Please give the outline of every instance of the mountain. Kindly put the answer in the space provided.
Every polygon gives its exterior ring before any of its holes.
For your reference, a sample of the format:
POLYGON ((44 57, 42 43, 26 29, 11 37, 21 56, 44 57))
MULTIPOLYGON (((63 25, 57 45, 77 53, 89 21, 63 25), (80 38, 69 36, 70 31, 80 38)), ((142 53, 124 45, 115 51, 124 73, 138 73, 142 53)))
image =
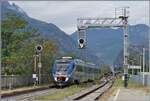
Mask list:
POLYGON ((2 19, 6 19, 7 17, 7 13, 12 13, 17 15, 18 16, 19 16, 28 22, 28 28, 26 29, 31 28, 29 29, 34 28, 38 30, 38 33, 40 33, 40 36, 46 39, 50 39, 54 41, 57 41, 57 43, 59 47, 60 50, 64 52, 71 52, 75 50, 75 45, 73 41, 71 40, 70 36, 69 36, 64 32, 58 28, 58 27, 51 23, 46 23, 39 20, 34 19, 29 17, 23 10, 16 5, 14 4, 11 5, 7 2, 3 2, 2 5, 2 19))
MULTIPOLYGON (((138 45, 130 45, 128 49, 129 54, 128 58, 129 56, 128 63, 129 65, 133 65, 131 64, 137 65, 141 65, 142 61, 141 63, 142 59, 143 48, 143 44, 142 46, 138 45), (140 59, 141 56, 141 61, 140 59)), ((114 62, 113 65, 115 68, 118 68, 123 66, 123 50, 121 50, 114 62)), ((149 58, 149 52, 148 47, 145 47, 145 60, 146 68, 148 68, 149 60, 148 62, 149 58)))
MULTIPOLYGON (((109 64, 113 64, 113 63, 121 52, 123 48, 123 29, 121 28, 116 29, 106 28, 94 28, 96 29, 91 28, 86 30, 87 36, 87 45, 90 50, 94 53, 96 53, 96 57, 97 56, 103 59, 104 62, 109 64)), ((129 45, 141 45, 145 47, 148 47, 148 29, 149 29, 147 25, 143 24, 138 24, 136 25, 129 25, 129 30, 128 28, 129 34, 129 45)), ((71 36, 73 40, 77 40, 77 34, 75 31, 71 36)))
POLYGON ((61 30, 55 25, 51 23, 47 23, 30 17, 18 6, 14 4, 9 4, 9 2, 4 0, 2 2, 1 16, 2 20, 8 19, 7 18, 8 14, 10 14, 11 13, 16 15, 20 17, 28 22, 28 25, 26 29, 24 30, 27 30, 33 28, 37 30, 38 32, 39 34, 40 32, 40 37, 45 39, 52 40, 54 42, 55 42, 59 49, 61 53, 65 55, 66 54, 71 53, 72 55, 72 53, 76 55, 77 57, 82 58, 88 58, 86 59, 90 61, 98 64, 102 63, 102 61, 96 56, 87 51, 89 54, 86 56, 84 56, 82 57, 79 50, 77 48, 75 43, 70 36, 65 33, 65 32, 61 30))

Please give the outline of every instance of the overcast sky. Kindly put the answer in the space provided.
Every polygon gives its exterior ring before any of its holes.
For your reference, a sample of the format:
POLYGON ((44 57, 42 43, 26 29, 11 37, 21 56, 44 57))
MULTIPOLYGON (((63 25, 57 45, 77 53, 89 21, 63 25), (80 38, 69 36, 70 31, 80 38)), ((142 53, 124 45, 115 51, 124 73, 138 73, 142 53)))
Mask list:
POLYGON ((9 3, 14 3, 23 9, 30 17, 43 21, 50 23, 52 23, 56 25, 62 30, 68 34, 70 34, 74 32, 77 28, 76 29, 77 20, 75 20, 79 17, 87 16, 90 17, 114 17, 115 8, 128 6, 130 11, 129 16, 130 14, 129 23, 133 25, 138 24, 147 24, 148 26, 149 18, 149 5, 148 1, 12 1, 9 3))

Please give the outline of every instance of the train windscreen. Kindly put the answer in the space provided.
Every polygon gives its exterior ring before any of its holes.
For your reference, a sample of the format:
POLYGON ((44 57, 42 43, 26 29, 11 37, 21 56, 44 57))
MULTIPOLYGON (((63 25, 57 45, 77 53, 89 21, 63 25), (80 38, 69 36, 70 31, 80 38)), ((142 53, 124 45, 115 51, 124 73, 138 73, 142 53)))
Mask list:
POLYGON ((67 66, 68 68, 69 63, 65 62, 60 62, 56 64, 56 70, 59 71, 67 71, 67 66))

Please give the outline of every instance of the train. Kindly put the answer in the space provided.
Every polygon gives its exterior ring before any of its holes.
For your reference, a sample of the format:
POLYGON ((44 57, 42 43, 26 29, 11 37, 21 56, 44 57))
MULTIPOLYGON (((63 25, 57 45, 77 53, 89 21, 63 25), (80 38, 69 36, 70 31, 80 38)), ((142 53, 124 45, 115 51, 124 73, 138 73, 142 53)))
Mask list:
POLYGON ((55 85, 60 86, 65 86, 75 83, 80 84, 78 83, 89 81, 89 80, 92 81, 96 79, 99 79, 100 77, 101 72, 99 67, 92 63, 86 62, 80 59, 74 59, 71 57, 62 57, 60 58, 55 60, 55 61, 52 68, 52 77, 55 84, 55 85))

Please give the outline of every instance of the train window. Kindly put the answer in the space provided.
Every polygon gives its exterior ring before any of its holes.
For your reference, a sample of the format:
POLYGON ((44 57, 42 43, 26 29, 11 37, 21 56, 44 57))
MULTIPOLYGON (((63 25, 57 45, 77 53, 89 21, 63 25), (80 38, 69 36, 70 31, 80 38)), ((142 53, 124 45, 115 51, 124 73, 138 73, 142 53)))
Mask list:
POLYGON ((67 71, 67 68, 69 64, 67 63, 57 63, 56 65, 57 71, 67 71))

